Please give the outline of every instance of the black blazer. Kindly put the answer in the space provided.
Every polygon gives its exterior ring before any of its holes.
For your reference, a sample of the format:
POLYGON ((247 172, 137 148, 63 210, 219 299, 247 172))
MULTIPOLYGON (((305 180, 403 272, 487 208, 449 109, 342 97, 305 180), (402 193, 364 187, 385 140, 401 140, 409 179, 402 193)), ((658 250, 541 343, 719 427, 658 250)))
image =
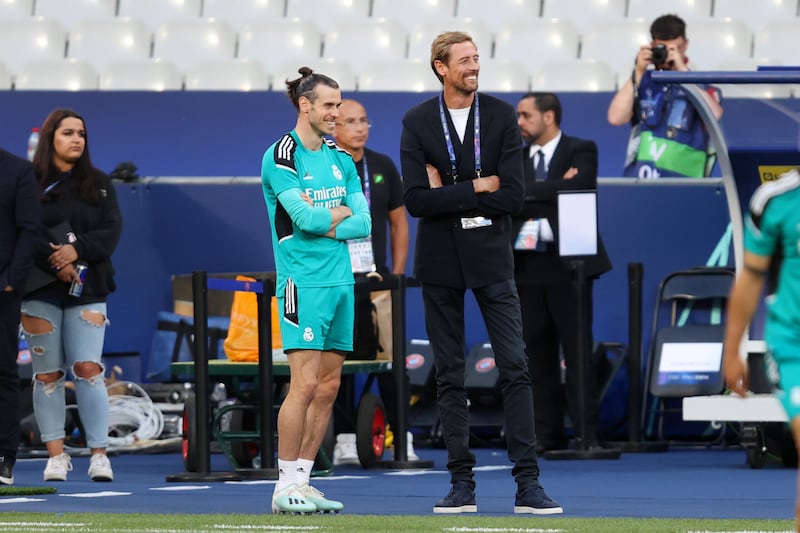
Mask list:
POLYGON ((507 103, 485 94, 477 94, 480 110, 480 142, 481 176, 499 175, 501 184, 500 189, 492 193, 475 194, 471 181, 476 177, 474 150, 474 103, 467 123, 463 145, 455 131, 449 113, 445 114, 456 157, 457 177, 454 181, 439 112, 438 96, 410 109, 404 117, 401 141, 401 161, 406 208, 411 215, 418 218, 414 274, 420 282, 456 288, 474 288, 513 278, 513 256, 511 246, 511 215, 521 208, 523 193, 523 169, 515 109, 507 103), (441 176, 443 187, 430 189, 425 168, 426 163, 436 166, 441 176), (491 220, 491 224, 473 229, 463 229, 461 218, 481 216, 491 220))
POLYGON ((41 222, 40 201, 37 181, 31 164, 25 160, 0 149, 0 292, 8 285, 12 286, 21 296, 24 285, 33 262, 33 256, 41 222))
MULTIPOLYGON (((556 243, 558 242, 557 198, 559 190, 597 190, 598 151, 595 142, 568 136, 563 134, 551 159, 546 181, 535 181, 527 145, 522 151, 525 173, 525 200, 522 208, 514 220, 514 238, 526 219, 533 218, 547 218, 553 230, 556 243), (578 174, 570 180, 563 179, 564 174, 571 167, 578 168, 578 174)), ((555 247, 550 251, 543 252, 529 251, 515 251, 515 277, 518 283, 572 279, 568 260, 561 259, 555 247)), ((585 258, 586 272, 587 277, 596 277, 611 269, 611 264, 602 241, 598 235, 598 254, 585 258)))

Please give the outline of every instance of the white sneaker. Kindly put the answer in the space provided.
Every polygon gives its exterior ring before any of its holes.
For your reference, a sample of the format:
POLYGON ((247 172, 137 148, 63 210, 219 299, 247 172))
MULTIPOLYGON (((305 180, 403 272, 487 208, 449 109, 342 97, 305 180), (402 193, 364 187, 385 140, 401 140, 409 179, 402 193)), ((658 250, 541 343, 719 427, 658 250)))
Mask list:
POLYGON ((99 453, 91 455, 89 470, 88 468, 88 473, 92 481, 101 482, 113 481, 113 472, 110 461, 106 454, 99 453))
POLYGON ((333 453, 333 462, 334 466, 345 465, 360 465, 356 442, 356 435, 353 433, 344 433, 337 435, 333 453))
POLYGON ((72 471, 71 457, 67 453, 63 453, 56 456, 50 457, 44 470, 44 481, 66 481, 68 472, 72 471))

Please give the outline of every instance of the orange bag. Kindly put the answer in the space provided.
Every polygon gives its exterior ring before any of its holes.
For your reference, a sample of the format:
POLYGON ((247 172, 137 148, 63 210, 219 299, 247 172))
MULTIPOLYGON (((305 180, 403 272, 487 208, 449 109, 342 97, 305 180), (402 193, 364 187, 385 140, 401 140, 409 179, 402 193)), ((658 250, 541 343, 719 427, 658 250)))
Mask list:
MULTIPOLYGON (((227 358, 232 361, 244 361, 253 362, 258 361, 258 333, 257 302, 256 293, 241 291, 235 291, 231 308, 230 323, 227 336, 224 341, 224 350, 227 358)), ((277 299, 272 296, 271 303, 272 345, 273 351, 282 347, 278 320, 277 299)), ((237 274, 236 281, 256 281, 255 279, 237 274)))

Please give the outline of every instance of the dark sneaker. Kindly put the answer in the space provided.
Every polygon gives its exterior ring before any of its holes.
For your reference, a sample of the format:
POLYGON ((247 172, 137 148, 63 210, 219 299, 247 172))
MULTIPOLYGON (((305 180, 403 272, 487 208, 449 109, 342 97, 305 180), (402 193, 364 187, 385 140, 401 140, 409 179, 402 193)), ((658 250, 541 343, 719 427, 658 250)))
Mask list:
POLYGON ((466 480, 453 483, 450 491, 447 496, 437 502, 433 509, 433 513, 443 513, 456 514, 469 512, 473 513, 477 512, 477 508, 474 489, 466 480))
POLYGON ((13 469, 14 465, 14 459, 10 457, 6 456, 0 456, 0 484, 5 485, 13 485, 14 481, 13 469))
POLYGON ((519 490, 516 495, 514 510, 516 514, 527 513, 540 515, 555 514, 559 514, 563 513, 563 508, 556 502, 547 496, 542 486, 537 483, 519 490))

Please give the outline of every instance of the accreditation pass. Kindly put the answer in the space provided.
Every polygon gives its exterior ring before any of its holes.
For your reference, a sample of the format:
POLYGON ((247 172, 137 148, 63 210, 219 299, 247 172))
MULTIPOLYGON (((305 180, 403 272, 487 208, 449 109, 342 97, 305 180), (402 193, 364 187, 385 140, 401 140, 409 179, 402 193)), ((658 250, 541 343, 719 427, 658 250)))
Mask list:
POLYGON ((461 217, 461 226, 464 230, 484 227, 492 225, 492 221, 490 218, 486 218, 482 216, 478 216, 474 217, 461 217))

